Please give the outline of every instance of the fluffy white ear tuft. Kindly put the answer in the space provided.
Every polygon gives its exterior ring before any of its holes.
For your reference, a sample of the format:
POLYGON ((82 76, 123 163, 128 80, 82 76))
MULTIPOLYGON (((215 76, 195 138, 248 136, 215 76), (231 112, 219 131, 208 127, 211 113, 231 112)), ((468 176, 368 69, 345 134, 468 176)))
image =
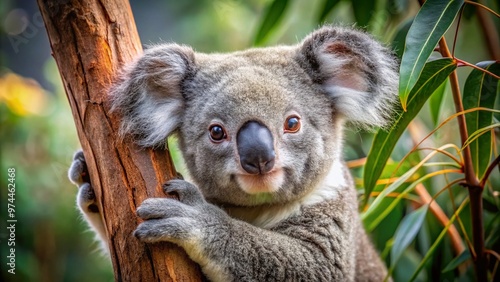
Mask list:
POLYGON ((314 82, 319 83, 329 96, 337 112, 344 116, 348 121, 368 127, 373 126, 385 126, 391 118, 393 108, 397 100, 397 87, 399 79, 397 68, 397 62, 391 51, 363 32, 349 28, 325 26, 309 35, 302 43, 298 58, 299 62, 312 78, 314 82))
POLYGON ((185 100, 182 94, 182 85, 185 78, 194 72, 195 66, 194 52, 191 48, 174 44, 167 44, 153 47, 147 50, 133 63, 127 66, 119 77, 118 81, 110 90, 112 105, 112 111, 119 111, 122 115, 120 134, 122 138, 129 134, 140 146, 161 146, 165 144, 165 139, 179 127, 184 108, 185 100))

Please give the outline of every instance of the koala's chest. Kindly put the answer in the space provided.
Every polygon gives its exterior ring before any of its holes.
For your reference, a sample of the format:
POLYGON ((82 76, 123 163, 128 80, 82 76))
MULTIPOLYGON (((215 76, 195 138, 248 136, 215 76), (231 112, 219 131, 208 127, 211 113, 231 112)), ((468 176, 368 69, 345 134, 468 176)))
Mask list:
POLYGON ((262 206, 254 207, 227 207, 223 209, 232 217, 249 223, 255 226, 260 227, 265 229, 269 229, 286 220, 291 217, 299 215, 301 212, 301 203, 296 202, 283 205, 262 206))

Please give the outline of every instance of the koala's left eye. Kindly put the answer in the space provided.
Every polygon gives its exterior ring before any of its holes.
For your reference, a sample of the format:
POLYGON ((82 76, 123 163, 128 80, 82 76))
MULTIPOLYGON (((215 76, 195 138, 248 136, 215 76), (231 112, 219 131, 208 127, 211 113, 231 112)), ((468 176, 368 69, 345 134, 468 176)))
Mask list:
POLYGON ((284 132, 287 133, 294 133, 298 132, 301 127, 300 117, 293 115, 287 118, 284 124, 284 132))
POLYGON ((215 124, 211 126, 210 125, 209 132, 211 141, 215 143, 219 143, 223 141, 223 140, 227 138, 227 135, 224 129, 221 125, 215 124))

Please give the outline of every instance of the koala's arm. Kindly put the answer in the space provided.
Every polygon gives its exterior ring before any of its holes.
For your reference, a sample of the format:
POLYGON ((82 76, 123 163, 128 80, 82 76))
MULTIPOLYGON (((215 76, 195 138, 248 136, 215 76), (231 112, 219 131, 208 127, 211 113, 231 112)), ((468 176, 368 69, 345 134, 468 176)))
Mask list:
POLYGON ((73 160, 68 172, 68 176, 71 182, 78 187, 77 200, 76 198, 77 205, 82 215, 85 219, 90 228, 96 233, 96 239, 100 242, 102 251, 109 255, 109 249, 108 249, 106 232, 104 224, 102 220, 101 214, 97 205, 95 195, 93 189, 90 184, 86 162, 82 151, 80 150, 75 153, 73 160))
MULTIPOLYGON (((213 281, 353 281, 355 274, 355 241, 358 220, 350 204, 353 200, 341 195, 338 199, 302 208, 300 215, 293 216, 271 229, 267 230, 230 217, 219 208, 206 202, 199 191, 194 185, 182 180, 174 180, 165 185, 165 192, 179 194, 179 200, 160 198, 147 199, 138 209, 138 215, 145 220, 134 233, 138 238, 147 242, 169 241, 177 244, 184 248, 190 257, 201 266, 205 274, 213 281)), ((350 194, 355 194, 345 189, 350 194)))

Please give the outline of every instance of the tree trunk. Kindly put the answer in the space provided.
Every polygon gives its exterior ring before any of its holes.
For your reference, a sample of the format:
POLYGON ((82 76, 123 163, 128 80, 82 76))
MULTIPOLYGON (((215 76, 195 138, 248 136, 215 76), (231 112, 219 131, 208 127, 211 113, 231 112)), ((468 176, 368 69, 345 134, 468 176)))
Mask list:
POLYGON ((38 0, 38 4, 44 19, 54 57, 57 63, 71 108, 88 167, 91 181, 107 231, 111 257, 116 281, 200 281, 201 276, 198 266, 189 259, 182 249, 170 244, 145 245, 137 240, 132 234, 139 222, 134 210, 148 197, 165 197, 160 185, 175 176, 176 172, 172 164, 168 151, 144 149, 137 147, 128 141, 121 141, 116 137, 119 126, 119 116, 109 113, 109 103, 107 99, 107 90, 120 66, 136 57, 142 50, 129 3, 125 0, 106 1, 90 0, 38 0))

